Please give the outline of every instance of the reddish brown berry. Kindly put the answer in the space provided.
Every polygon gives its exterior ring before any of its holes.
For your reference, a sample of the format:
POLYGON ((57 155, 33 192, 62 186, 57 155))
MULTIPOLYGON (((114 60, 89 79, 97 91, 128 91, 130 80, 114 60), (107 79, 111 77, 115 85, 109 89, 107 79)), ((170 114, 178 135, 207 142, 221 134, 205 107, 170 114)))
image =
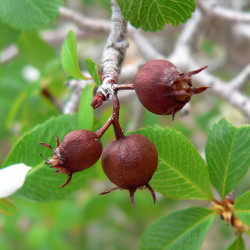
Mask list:
POLYGON ((41 155, 46 161, 45 164, 52 164, 51 168, 56 168, 56 173, 63 173, 68 175, 67 181, 59 187, 65 187, 70 181, 73 173, 81 171, 90 167, 97 162, 101 155, 102 151, 102 145, 100 140, 98 136, 94 132, 87 130, 76 130, 67 134, 63 139, 59 147, 59 141, 56 136, 57 147, 58 148, 54 149, 49 145, 45 143, 41 142, 39 143, 43 146, 49 148, 53 151, 51 160, 46 159, 41 155))
POLYGON ((160 115, 172 115, 173 119, 176 112, 183 108, 185 104, 189 102, 192 95, 201 93, 209 87, 202 87, 198 88, 192 87, 191 76, 198 73, 207 67, 207 66, 191 72, 187 73, 183 73, 174 65, 170 62, 165 60, 151 60, 146 63, 140 68, 135 77, 134 84, 136 93, 139 99, 146 109, 147 109, 153 113, 160 115))
POLYGON ((149 189, 155 202, 155 194, 153 190, 148 183, 153 175, 157 167, 158 163, 158 154, 155 145, 147 137, 137 134, 132 134, 124 137, 107 145, 103 153, 102 160, 102 165, 103 169, 109 180, 119 187, 114 188, 100 194, 105 194, 120 188, 129 190, 131 202, 135 205, 134 194, 137 188, 145 187, 149 189))

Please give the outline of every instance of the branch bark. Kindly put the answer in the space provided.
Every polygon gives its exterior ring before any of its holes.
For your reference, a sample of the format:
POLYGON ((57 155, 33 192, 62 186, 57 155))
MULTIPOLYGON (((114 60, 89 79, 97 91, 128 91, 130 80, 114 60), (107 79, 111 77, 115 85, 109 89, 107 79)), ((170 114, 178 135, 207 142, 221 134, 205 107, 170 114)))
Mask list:
POLYGON ((104 100, 106 100, 109 96, 114 94, 114 91, 112 87, 113 84, 117 83, 123 61, 124 61, 126 50, 129 45, 126 38, 127 34, 127 23, 124 19, 118 4, 117 4, 116 0, 111 0, 112 6, 111 26, 111 30, 108 39, 107 44, 104 50, 102 60, 102 85, 98 88, 96 97, 94 98, 91 105, 95 108, 100 106, 104 100))
POLYGON ((90 30, 98 32, 103 32, 107 33, 110 31, 111 25, 109 21, 101 19, 97 19, 86 17, 83 15, 75 11, 65 7, 60 7, 59 12, 60 10, 60 17, 64 19, 74 23, 80 27, 81 28, 90 30))
POLYGON ((207 14, 217 16, 217 17, 225 19, 230 20, 237 22, 250 22, 250 13, 249 13, 242 11, 235 10, 227 8, 213 4, 209 3, 209 1, 199 1, 197 5, 199 6, 199 8, 207 14))

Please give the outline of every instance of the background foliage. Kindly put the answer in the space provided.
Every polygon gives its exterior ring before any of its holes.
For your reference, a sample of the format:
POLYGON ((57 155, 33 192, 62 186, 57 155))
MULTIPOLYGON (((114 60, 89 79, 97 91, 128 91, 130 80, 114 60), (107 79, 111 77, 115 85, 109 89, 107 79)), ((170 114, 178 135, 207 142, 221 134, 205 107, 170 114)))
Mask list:
MULTIPOLYGON (((66 176, 54 175, 52 170, 45 166, 40 153, 49 158, 49 152, 38 144, 42 141, 55 146, 55 135, 61 140, 66 133, 77 128, 83 128, 95 130, 105 123, 113 110, 109 104, 94 112, 89 106, 95 85, 88 85, 83 91, 78 114, 62 116, 62 106, 69 100, 71 92, 65 84, 73 76, 79 79, 87 78, 79 69, 88 70, 98 86, 97 67, 90 57, 99 63, 107 35, 87 33, 78 39, 78 45, 74 34, 68 30, 76 30, 75 26, 63 22, 57 18, 59 14, 58 7, 64 3, 60 0, 46 1, 35 0, 31 1, 5 0, 0 2, 0 48, 2 53, 11 43, 17 46, 19 53, 13 60, 0 64, 0 161, 2 167, 18 162, 23 162, 34 167, 29 173, 25 185, 10 199, 0 199, 0 210, 13 215, 9 216, 0 213, 0 249, 73 249, 115 249, 145 249, 147 240, 151 245, 150 237, 159 238, 159 228, 166 233, 164 242, 156 241, 158 246, 170 246, 174 248, 176 240, 167 235, 167 227, 171 224, 175 225, 176 234, 182 234, 186 229, 191 228, 177 244, 189 242, 192 249, 197 249, 202 245, 202 249, 224 249, 230 245, 229 249, 243 249, 246 236, 234 238, 234 229, 228 226, 209 209, 208 199, 212 198, 211 182, 221 198, 236 187, 236 200, 234 211, 240 219, 249 225, 249 186, 250 181, 248 172, 249 162, 249 126, 237 126, 248 123, 244 116, 226 103, 207 94, 192 100, 192 110, 188 116, 177 115, 173 123, 170 117, 160 117, 141 109, 138 120, 135 107, 140 105, 135 97, 121 98, 120 122, 124 131, 133 131, 137 128, 143 128, 135 132, 148 136, 155 144, 159 152, 160 163, 157 172, 151 182, 157 192, 157 204, 153 204, 152 199, 146 190, 135 193, 136 207, 131 205, 126 191, 119 191, 101 197, 97 194, 112 186, 102 172, 99 160, 92 168, 74 176, 70 185, 62 189, 57 188, 64 182, 66 176), (49 43, 44 37, 58 30, 65 35, 54 43, 49 43), (191 242, 192 237, 199 232, 199 241, 191 242), (219 121, 222 116, 232 120, 233 124, 224 119, 219 121), (207 166, 204 160, 200 155, 206 155, 207 166), (192 226, 193 220, 188 218, 196 218, 196 224, 192 226), (219 166, 223 166, 222 171, 216 171, 219 166), (68 39, 61 45, 68 33, 68 39), (204 244, 201 244, 208 231, 204 244), (181 219, 182 227, 177 224, 181 219)), ((162 30, 166 23, 178 24, 187 20, 195 9, 194 1, 149 1, 118 1, 124 15, 135 26, 150 31, 162 30), (158 8, 162 10, 156 19, 154 14, 158 8), (173 6, 180 8, 171 12, 173 6)), ((88 16, 110 18, 110 1, 98 1, 80 0, 78 1, 64 1, 65 5, 77 9, 88 16)), ((163 53, 170 53, 180 28, 173 29, 168 24, 162 32, 147 34, 163 53)), ((207 56, 213 58, 224 43, 213 38, 218 34, 212 27, 203 41, 199 56, 207 56)), ((229 79, 237 72, 238 65, 231 54, 227 70, 217 72, 218 76, 229 79)), ((124 65, 132 63, 141 59, 132 41, 124 65)), ((103 146, 115 138, 111 127, 102 138, 103 146)), ((249 94, 250 89, 246 87, 244 91, 249 94)))

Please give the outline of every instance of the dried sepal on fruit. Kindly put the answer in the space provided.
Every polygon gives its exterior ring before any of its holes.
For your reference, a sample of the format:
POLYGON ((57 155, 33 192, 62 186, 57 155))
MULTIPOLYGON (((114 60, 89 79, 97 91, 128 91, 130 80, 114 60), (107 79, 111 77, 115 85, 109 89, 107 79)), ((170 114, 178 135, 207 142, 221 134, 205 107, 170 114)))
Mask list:
POLYGON ((76 130, 67 134, 63 139, 60 145, 57 136, 56 141, 57 147, 54 149, 49 145, 40 141, 41 145, 50 149, 53 151, 51 159, 45 159, 41 153, 42 158, 46 160, 44 164, 52 164, 51 168, 56 168, 55 173, 63 173, 69 176, 64 184, 59 187, 63 187, 67 185, 70 181, 73 173, 81 171, 86 169, 90 167, 95 164, 100 157, 102 152, 102 145, 100 139, 94 132, 87 130, 76 130))
POLYGON ((209 87, 202 87, 196 88, 192 86, 191 77, 192 75, 197 74, 208 67, 206 66, 201 68, 187 73, 183 73, 174 65, 170 62, 165 60, 150 60, 143 65, 139 70, 136 75, 134 81, 134 85, 136 93, 140 101, 144 106, 147 109, 151 112, 160 115, 172 115, 174 120, 175 113, 184 107, 186 103, 190 101, 192 95, 201 93, 209 87))
POLYGON ((134 194, 137 189, 143 188, 147 188, 150 192, 152 196, 155 204, 156 199, 154 191, 149 184, 149 182, 157 168, 158 162, 158 153, 156 148, 152 141, 150 141, 147 137, 137 134, 132 134, 115 141, 108 144, 103 153, 102 160, 102 166, 103 170, 111 182, 117 185, 117 187, 106 191, 100 194, 106 194, 112 191, 119 189, 127 189, 130 194, 130 199, 133 205, 135 205, 134 194))

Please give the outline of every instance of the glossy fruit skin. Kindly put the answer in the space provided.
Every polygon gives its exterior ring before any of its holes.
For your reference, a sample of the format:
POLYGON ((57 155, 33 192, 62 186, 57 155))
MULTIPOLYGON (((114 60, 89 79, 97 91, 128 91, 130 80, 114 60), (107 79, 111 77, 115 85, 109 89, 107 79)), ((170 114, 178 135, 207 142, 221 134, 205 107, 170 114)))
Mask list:
POLYGON ((183 108, 187 102, 189 102, 192 95, 200 93, 204 91, 207 87, 196 88, 192 87, 191 76, 198 73, 207 67, 200 68, 201 69, 184 74, 173 64, 171 62, 164 60, 151 60, 146 63, 140 68, 135 77, 134 82, 135 90, 138 97, 143 106, 151 112, 160 115, 171 115, 172 113, 173 119, 176 112, 183 108))
POLYGON ((112 182, 122 189, 135 190, 146 185, 150 180, 154 173, 157 168, 158 162, 158 153, 154 144, 147 137, 137 134, 132 134, 123 138, 108 144, 103 153, 102 160, 102 166, 103 170, 111 182, 112 182))
POLYGON ((39 143, 43 146, 49 148, 53 151, 51 159, 47 160, 41 155, 46 161, 45 164, 52 164, 51 168, 56 168, 56 173, 63 173, 68 175, 67 181, 59 187, 65 187, 70 181, 73 173, 81 171, 86 169, 90 167, 95 164, 100 157, 102 153, 102 144, 98 136, 94 132, 87 130, 76 130, 67 134, 63 139, 60 145, 57 137, 56 136, 57 148, 53 149, 50 145, 42 142, 39 143))

